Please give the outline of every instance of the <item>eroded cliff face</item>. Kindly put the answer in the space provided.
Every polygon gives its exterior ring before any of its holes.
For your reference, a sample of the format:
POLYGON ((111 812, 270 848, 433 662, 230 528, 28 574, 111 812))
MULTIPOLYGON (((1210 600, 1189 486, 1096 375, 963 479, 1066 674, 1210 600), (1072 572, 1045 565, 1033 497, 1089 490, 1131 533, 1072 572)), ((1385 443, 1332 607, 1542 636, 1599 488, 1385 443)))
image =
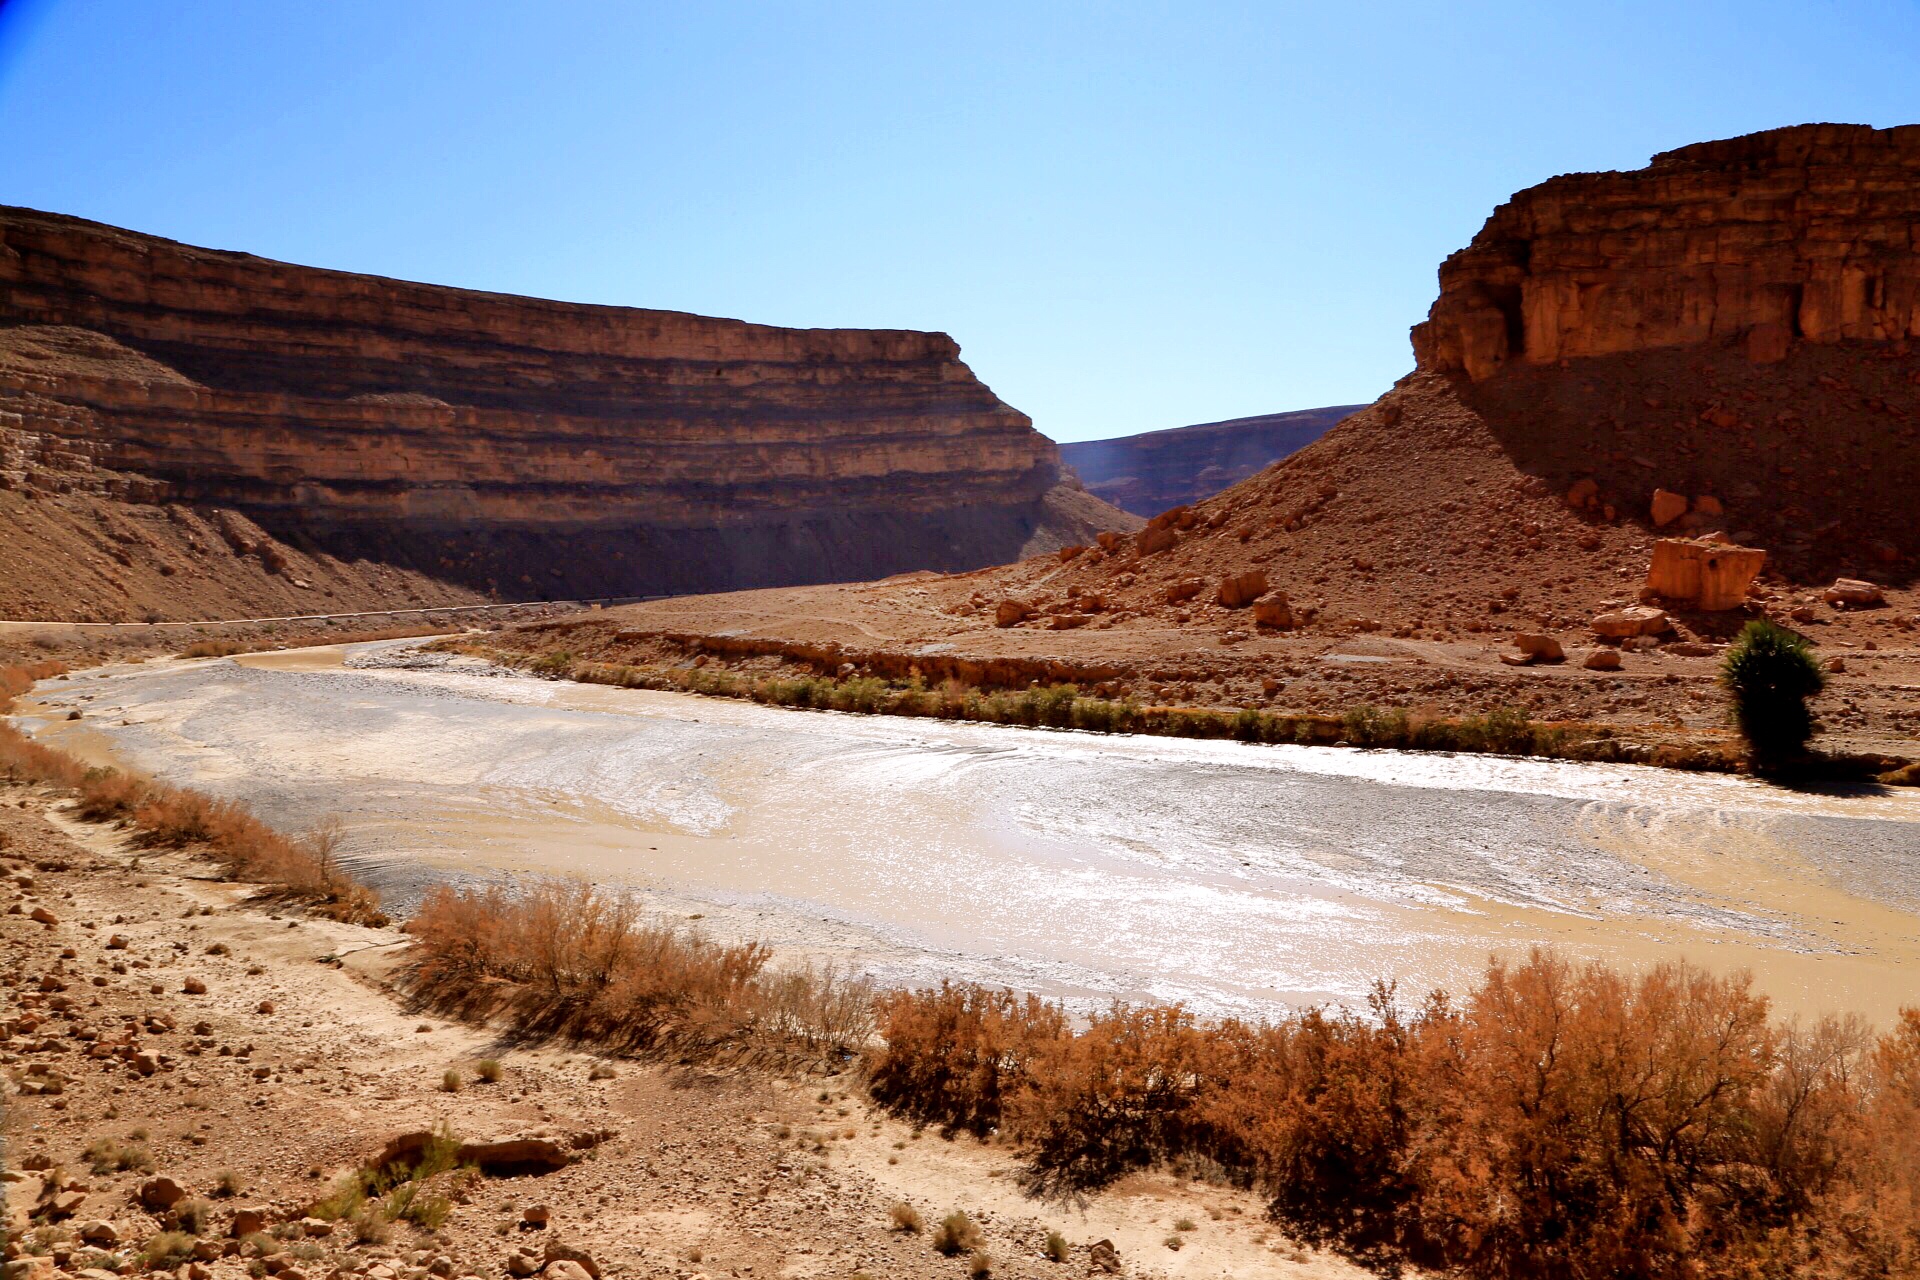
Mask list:
POLYGON ((907 331, 791 330, 679 313, 569 304, 392 281, 202 249, 61 216, 0 208, 0 482, 22 490, 61 489, 63 466, 118 476, 121 495, 238 508, 290 543, 409 565, 510 595, 631 594, 868 576, 914 568, 965 569, 1076 540, 1125 517, 1061 483, 1056 448, 972 375, 947 335, 907 331))
POLYGON ((1452 255, 1440 269, 1441 296, 1412 336, 1420 368, 1482 380, 1510 363, 1547 365, 1569 358, 1602 356, 1739 338, 1757 362, 1782 359, 1792 342, 1897 341, 1920 335, 1920 125, 1881 129, 1815 123, 1689 146, 1655 156, 1647 168, 1630 172, 1563 175, 1519 193, 1495 211, 1469 247, 1452 255))

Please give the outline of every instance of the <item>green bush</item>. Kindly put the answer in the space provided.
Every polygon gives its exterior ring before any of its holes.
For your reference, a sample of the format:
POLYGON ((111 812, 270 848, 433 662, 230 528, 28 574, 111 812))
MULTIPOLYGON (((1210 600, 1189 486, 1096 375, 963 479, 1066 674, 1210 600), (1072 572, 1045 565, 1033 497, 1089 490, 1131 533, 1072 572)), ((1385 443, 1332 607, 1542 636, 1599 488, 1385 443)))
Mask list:
POLYGON ((1757 765, 1773 765, 1802 752, 1815 727, 1806 701, 1823 689, 1826 677, 1805 638, 1762 618, 1747 624, 1724 658, 1718 680, 1733 699, 1733 715, 1757 765))

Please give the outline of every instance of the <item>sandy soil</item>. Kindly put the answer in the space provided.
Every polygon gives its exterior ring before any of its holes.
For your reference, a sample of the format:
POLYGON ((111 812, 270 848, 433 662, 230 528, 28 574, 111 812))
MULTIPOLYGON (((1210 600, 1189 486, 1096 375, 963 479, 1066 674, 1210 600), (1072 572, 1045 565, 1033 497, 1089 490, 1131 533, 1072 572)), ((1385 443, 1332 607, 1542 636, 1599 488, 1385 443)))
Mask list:
POLYGON ((774 1077, 605 1060, 559 1045, 507 1043, 487 1031, 409 1012, 386 985, 404 951, 404 935, 290 915, 185 858, 126 849, 112 832, 72 822, 48 794, 0 785, 0 860, 8 871, 0 924, 0 981, 4 981, 8 1213, 27 1232, 13 1244, 23 1275, 104 1275, 170 1220, 141 1201, 146 1169, 90 1171, 85 1149, 103 1137, 144 1148, 152 1170, 212 1206, 191 1273, 206 1280, 240 1280, 259 1255, 290 1280, 321 1274, 391 1280, 503 1275, 509 1254, 557 1239, 585 1252, 608 1276, 963 1277, 967 1261, 936 1255, 925 1236, 891 1229, 890 1207, 905 1200, 931 1222, 960 1207, 981 1224, 996 1276, 1089 1275, 1089 1244, 1112 1240, 1128 1276, 1354 1278, 1363 1274, 1334 1258, 1298 1252, 1262 1224, 1260 1205, 1242 1193, 1161 1175, 1138 1175, 1077 1205, 1032 1200, 1017 1188, 1017 1163, 1004 1148, 914 1130, 863 1104, 853 1076, 774 1077), (391 1241, 359 1245, 344 1225, 303 1234, 302 1211, 340 1175, 374 1157, 391 1137, 442 1123, 467 1140, 540 1136, 573 1153, 560 1172, 450 1182, 455 1205, 438 1231, 398 1223, 391 1241), (277 1241, 230 1241, 235 1209, 260 1208, 277 1241), (1061 1230, 1075 1246, 1066 1265, 1041 1256, 1047 1229, 1061 1230), (473 1064, 491 1056, 504 1066, 497 1084, 478 1081, 473 1064), (524 1226, 526 1209, 549 1206, 549 1226, 524 1226), (237 1196, 216 1194, 224 1170, 243 1184, 237 1196), (449 1067, 467 1081, 457 1093, 439 1087, 449 1067), (57 1210, 42 1197, 71 1192, 57 1210))

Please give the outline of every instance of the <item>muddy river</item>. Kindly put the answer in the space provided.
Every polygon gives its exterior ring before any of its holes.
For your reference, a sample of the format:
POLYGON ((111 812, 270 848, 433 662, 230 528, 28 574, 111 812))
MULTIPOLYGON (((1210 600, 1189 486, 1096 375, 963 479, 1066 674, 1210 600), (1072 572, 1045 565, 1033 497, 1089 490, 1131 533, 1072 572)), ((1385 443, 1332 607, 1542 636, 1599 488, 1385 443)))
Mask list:
POLYGON ((1395 977, 1409 993, 1467 983, 1493 953, 1520 954, 1535 943, 1633 965, 1684 955, 1718 969, 1747 968, 1786 1011, 1859 1010, 1881 1021, 1920 996, 1920 791, 1792 792, 1744 779, 1558 762, 1107 736, 774 709, 744 703, 539 681, 391 643, 208 661, 152 661, 43 684, 19 722, 74 751, 246 801, 284 827, 339 815, 356 870, 402 907, 433 881, 570 874, 644 895, 653 907, 726 935, 759 937, 796 955, 844 960, 890 982, 974 978, 1070 998, 1182 1000, 1211 1013, 1324 1001, 1358 1003, 1374 977, 1395 977))

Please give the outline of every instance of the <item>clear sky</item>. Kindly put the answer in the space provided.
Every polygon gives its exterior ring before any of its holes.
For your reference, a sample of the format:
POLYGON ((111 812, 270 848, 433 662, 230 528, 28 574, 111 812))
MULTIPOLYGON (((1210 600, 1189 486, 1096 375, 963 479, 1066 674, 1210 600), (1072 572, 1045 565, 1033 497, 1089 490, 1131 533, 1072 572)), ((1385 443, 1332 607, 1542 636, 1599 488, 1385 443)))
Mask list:
POLYGON ((1432 301, 1435 269, 1510 192, 1560 172, 1641 166, 1655 150, 1809 119, 1886 125, 1920 121, 1920 3, 1430 3, 785 3, 427 0, 0 0, 0 201, 74 214, 199 244, 402 278, 592 302, 678 309, 785 325, 935 328, 955 335, 975 372, 1062 441, 1375 397, 1411 365, 1406 332, 1432 301))

